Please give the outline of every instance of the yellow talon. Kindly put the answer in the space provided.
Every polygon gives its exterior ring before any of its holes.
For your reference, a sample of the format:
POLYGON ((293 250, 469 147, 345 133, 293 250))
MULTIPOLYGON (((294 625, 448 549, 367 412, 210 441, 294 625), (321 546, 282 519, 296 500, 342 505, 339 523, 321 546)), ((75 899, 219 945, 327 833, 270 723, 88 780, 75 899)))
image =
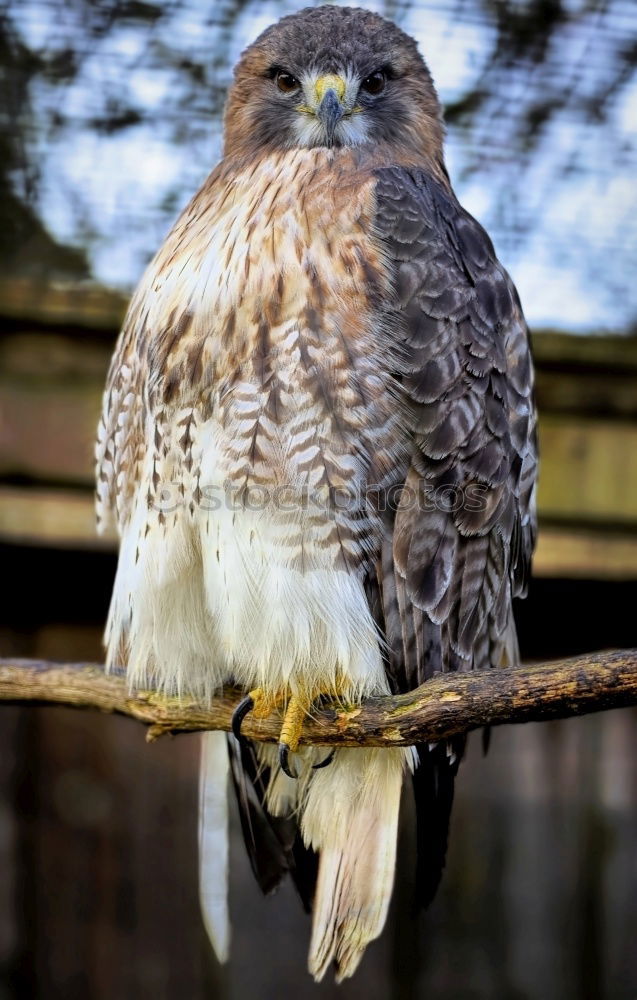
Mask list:
POLYGON ((290 751, 295 752, 298 748, 304 720, 311 703, 308 703, 306 699, 293 695, 290 699, 287 706, 279 738, 279 743, 287 746, 290 751))
POLYGON ((285 699, 285 692, 267 693, 261 688, 256 688, 249 692, 249 696, 252 700, 253 704, 252 713, 255 719, 265 719, 284 703, 285 699))
MULTIPOLYGON (((298 750, 305 718, 312 704, 322 696, 341 698, 345 690, 345 685, 340 678, 331 690, 316 689, 301 695, 291 695, 285 711, 279 738, 279 760, 280 766, 284 773, 293 778, 297 777, 290 768, 289 754, 298 750)), ((321 764, 312 767, 323 767, 329 764, 333 758, 334 749, 321 764)))

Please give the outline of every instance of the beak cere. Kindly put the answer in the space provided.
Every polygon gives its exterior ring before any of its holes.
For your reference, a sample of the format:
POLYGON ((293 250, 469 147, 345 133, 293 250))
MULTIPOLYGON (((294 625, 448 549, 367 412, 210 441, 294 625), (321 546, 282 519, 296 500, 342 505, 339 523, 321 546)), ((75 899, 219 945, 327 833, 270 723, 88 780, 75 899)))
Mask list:
POLYGON ((343 117, 345 110, 341 102, 345 94, 346 86, 345 82, 341 77, 331 74, 319 78, 316 83, 315 90, 317 101, 316 115, 323 126, 327 145, 332 146, 337 124, 343 117))

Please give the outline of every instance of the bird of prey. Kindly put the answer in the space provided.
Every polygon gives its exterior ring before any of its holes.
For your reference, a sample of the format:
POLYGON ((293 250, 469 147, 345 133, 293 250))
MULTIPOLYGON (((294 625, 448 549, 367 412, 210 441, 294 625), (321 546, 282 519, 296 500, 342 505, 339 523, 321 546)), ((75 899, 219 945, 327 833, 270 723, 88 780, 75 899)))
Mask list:
POLYGON ((204 919, 220 959, 228 952, 226 778, 232 776, 254 873, 265 892, 290 873, 313 917, 308 969, 318 981, 332 965, 339 980, 353 974, 368 943, 381 933, 392 890, 401 786, 406 777, 414 783, 419 851, 416 887, 424 903, 434 894, 444 862, 454 777, 462 752, 462 739, 434 747, 324 749, 300 743, 305 716, 322 697, 353 705, 366 697, 409 690, 439 672, 499 667, 518 661, 511 598, 524 594, 535 533, 535 418, 528 334, 517 293, 483 228, 458 204, 444 164, 442 113, 431 77, 413 39, 376 13, 323 5, 303 10, 268 28, 240 57, 226 104, 223 158, 188 205, 145 273, 132 299, 108 376, 97 446, 98 513, 103 523, 114 518, 122 540, 106 634, 108 663, 126 665, 131 685, 208 699, 226 682, 246 693, 234 719, 235 735, 205 734, 202 743, 200 876, 204 919), (248 741, 239 731, 247 711, 262 718, 278 708, 283 717, 279 747, 248 741))

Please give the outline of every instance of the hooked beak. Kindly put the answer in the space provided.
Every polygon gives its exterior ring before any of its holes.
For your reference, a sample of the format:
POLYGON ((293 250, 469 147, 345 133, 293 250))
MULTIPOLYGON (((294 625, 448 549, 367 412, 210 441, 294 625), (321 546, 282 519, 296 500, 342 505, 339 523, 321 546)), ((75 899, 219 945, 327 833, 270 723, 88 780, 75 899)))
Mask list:
POLYGON ((316 83, 315 92, 317 101, 316 114, 323 127, 327 145, 332 147, 337 125, 346 112, 342 102, 346 88, 345 80, 341 77, 329 74, 318 79, 316 83))
POLYGON ((337 125, 344 115, 344 110, 334 90, 328 89, 319 106, 316 113, 319 120, 323 126, 328 147, 332 145, 337 125))

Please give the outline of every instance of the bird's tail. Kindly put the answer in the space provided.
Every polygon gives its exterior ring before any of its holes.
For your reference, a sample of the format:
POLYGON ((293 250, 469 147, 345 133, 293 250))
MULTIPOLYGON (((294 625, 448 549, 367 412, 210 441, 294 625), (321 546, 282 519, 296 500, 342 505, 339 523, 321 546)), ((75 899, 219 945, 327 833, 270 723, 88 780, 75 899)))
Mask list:
POLYGON ((408 751, 397 749, 344 749, 337 752, 331 765, 323 770, 314 771, 308 783, 302 810, 301 828, 305 843, 321 854, 313 910, 313 924, 308 967, 317 981, 321 980, 330 964, 335 962, 337 982, 354 974, 368 943, 380 935, 384 925, 393 887, 401 788, 404 769, 411 759, 408 751))
POLYGON ((224 962, 228 956, 230 940, 230 929, 228 907, 228 856, 229 852, 228 825, 227 782, 229 767, 226 733, 221 732, 205 732, 201 738, 201 754, 199 796, 199 883, 201 906, 205 926, 219 962, 224 962))

